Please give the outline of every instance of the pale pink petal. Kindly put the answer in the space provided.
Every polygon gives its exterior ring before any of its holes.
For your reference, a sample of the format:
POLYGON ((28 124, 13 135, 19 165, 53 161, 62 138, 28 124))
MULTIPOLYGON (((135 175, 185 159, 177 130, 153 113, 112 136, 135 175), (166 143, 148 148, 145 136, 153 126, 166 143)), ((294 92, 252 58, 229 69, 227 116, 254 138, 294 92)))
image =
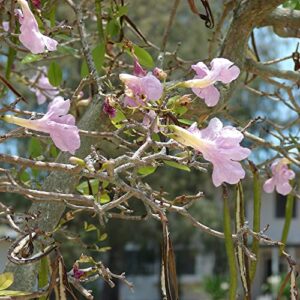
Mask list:
POLYGON ((46 48, 50 51, 55 51, 57 48, 58 42, 55 40, 44 35, 42 35, 43 40, 46 48))
POLYGON ((276 186, 276 191, 280 194, 284 195, 288 195, 292 190, 292 186, 287 182, 282 182, 284 183, 278 183, 276 186))
POLYGON ((20 27, 21 35, 20 33, 19 38, 22 44, 33 53, 36 54, 41 53, 45 51, 45 47, 50 51, 56 50, 57 45, 57 41, 54 40, 44 35, 39 31, 38 24, 33 14, 30 9, 28 4, 26 0, 18 0, 18 1, 22 8, 23 18, 19 18, 21 26, 20 27))
POLYGON ((144 92, 149 100, 157 100, 162 96, 163 88, 161 82, 154 76, 150 74, 145 75, 147 76, 141 78, 141 85, 144 91, 144 92))
POLYGON ((59 116, 67 114, 70 108, 70 100, 66 100, 66 102, 63 97, 59 96, 58 96, 54 98, 52 102, 50 102, 48 106, 48 110, 47 114, 50 114, 54 116, 59 116))
POLYGON ((264 191, 267 193, 272 193, 274 191, 275 185, 274 180, 275 179, 271 178, 267 180, 266 180, 263 186, 264 191))
POLYGON ((199 62, 195 65, 193 65, 191 66, 194 71, 196 72, 197 76, 197 78, 201 79, 202 78, 209 74, 210 71, 206 65, 202 62, 199 62))
POLYGON ((211 61, 211 65, 212 67, 211 72, 214 73, 214 79, 222 82, 226 84, 229 83, 234 80, 239 76, 240 72, 239 68, 233 64, 234 63, 228 60, 229 59, 221 58, 216 58, 211 61))
POLYGON ((37 89, 36 92, 37 101, 40 106, 42 104, 45 103, 47 98, 46 97, 41 91, 37 89))
POLYGON ((74 154, 76 150, 80 147, 80 138, 77 126, 65 125, 60 124, 60 125, 53 126, 50 131, 50 135, 55 145, 62 151, 67 151, 71 153, 72 154, 74 154))
POLYGON ((57 95, 59 94, 59 90, 52 86, 49 81, 47 77, 44 74, 44 72, 47 72, 47 68, 43 68, 43 70, 40 74, 40 72, 30 79, 31 82, 35 83, 34 87, 30 88, 31 91, 35 92, 37 99, 38 104, 42 104, 45 103, 47 98, 51 100, 57 95))
POLYGON ((217 118, 212 118, 209 122, 208 126, 204 129, 198 131, 201 132, 201 137, 208 140, 214 140, 218 138, 223 128, 223 125, 221 121, 217 118))
POLYGON ((137 59, 135 57, 134 62, 134 68, 133 73, 134 75, 139 77, 146 76, 147 73, 142 67, 139 63, 137 59))
POLYGON ((239 162, 237 162, 229 160, 218 160, 217 162, 213 163, 213 170, 212 179, 215 186, 217 187, 219 186, 224 182, 231 184, 235 184, 245 177, 245 172, 239 162))
POLYGON ((192 90, 199 98, 204 99, 205 102, 207 106, 211 107, 215 106, 218 102, 220 97, 220 94, 217 88, 216 88, 212 85, 205 88, 192 88, 192 90))

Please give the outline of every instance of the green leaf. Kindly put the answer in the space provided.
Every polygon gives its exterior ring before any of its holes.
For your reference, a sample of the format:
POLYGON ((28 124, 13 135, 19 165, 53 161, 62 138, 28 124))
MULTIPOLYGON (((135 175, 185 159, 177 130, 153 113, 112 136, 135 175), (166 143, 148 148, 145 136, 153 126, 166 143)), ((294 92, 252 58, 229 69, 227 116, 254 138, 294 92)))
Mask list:
POLYGON ((117 17, 120 17, 127 14, 128 12, 128 6, 124 5, 126 6, 121 6, 118 8, 117 17))
POLYGON ((300 1, 298 0, 290 0, 286 2, 283 5, 283 7, 297 10, 300 10, 300 1))
POLYGON ((68 46, 62 45, 58 45, 57 49, 57 53, 58 52, 61 54, 72 54, 72 55, 76 53, 76 50, 73 48, 68 46))
POLYGON ((4 273, 0 274, 0 289, 1 291, 6 289, 10 286, 11 286, 14 280, 14 278, 13 273, 9 272, 4 273))
POLYGON ((53 61, 50 65, 48 71, 48 78, 51 85, 56 87, 60 85, 62 81, 63 77, 61 68, 59 64, 53 61))
POLYGON ((104 193, 99 193, 96 197, 96 201, 102 203, 100 204, 104 204, 110 202, 111 199, 110 198, 109 194, 106 192, 102 192, 104 193))
POLYGON ((28 172, 24 170, 19 176, 19 179, 25 184, 29 182, 31 178, 28 172))
POLYGON ((186 125, 191 125, 195 122, 194 121, 187 119, 178 119, 179 122, 186 125))
POLYGON ((121 28, 120 24, 119 19, 113 19, 109 21, 106 27, 106 32, 108 36, 113 37, 119 34, 121 28))
POLYGON ((43 148, 39 140, 38 139, 33 137, 33 138, 30 139, 29 144, 29 154, 32 158, 36 158, 43 154, 43 148))
POLYGON ((92 224, 88 224, 85 220, 84 225, 84 229, 87 233, 88 232, 92 231, 97 230, 96 226, 92 224))
MULTIPOLYGON (((21 291, 9 290, 1 290, 0 292, 0 296, 21 296, 28 295, 31 293, 21 291)), ((25 298, 21 297, 19 299, 21 300, 25 298)))
POLYGON ((169 166, 182 170, 189 172, 190 172, 190 168, 188 166, 177 163, 178 162, 164 160, 164 163, 169 166))
POLYGON ((57 149, 57 147, 52 144, 50 146, 50 155, 55 158, 58 156, 59 152, 57 149))
POLYGON ((136 55, 138 59, 140 64, 147 68, 153 68, 154 66, 154 62, 150 54, 144 49, 139 47, 140 46, 134 45, 133 47, 135 55, 136 55))
POLYGON ((38 61, 42 59, 43 57, 42 55, 38 54, 29 54, 27 55, 23 58, 21 62, 22 64, 26 64, 38 61))
MULTIPOLYGON (((76 187, 76 190, 85 195, 88 195, 89 193, 89 186, 87 181, 85 181, 81 183, 76 187)), ((90 181, 89 179, 90 187, 91 185, 93 195, 97 194, 99 190, 99 179, 91 179, 90 181)))
POLYGON ((98 238, 99 241, 103 241, 107 239, 108 236, 107 233, 102 233, 104 234, 101 234, 98 238))
MULTIPOLYGON (((92 51, 92 55, 95 65, 97 71, 100 72, 104 62, 105 56, 105 44, 103 43, 99 43, 92 51)), ((88 66, 86 62, 86 60, 84 60, 81 67, 81 76, 82 78, 88 76, 89 74, 88 66)))
POLYGON ((186 106, 176 105, 173 109, 174 113, 180 116, 181 116, 187 112, 188 110, 186 106))
POLYGON ((109 185, 109 181, 103 181, 102 186, 103 190, 104 189, 109 185))
POLYGON ((144 166, 146 167, 141 167, 138 169, 138 173, 144 176, 147 176, 155 172, 157 168, 158 167, 148 166, 144 166))
POLYGON ((117 128, 121 128, 123 126, 120 124, 118 124, 124 120, 126 120, 126 116, 124 114, 121 110, 117 109, 116 112, 116 113, 115 117, 111 118, 111 121, 113 125, 117 128))

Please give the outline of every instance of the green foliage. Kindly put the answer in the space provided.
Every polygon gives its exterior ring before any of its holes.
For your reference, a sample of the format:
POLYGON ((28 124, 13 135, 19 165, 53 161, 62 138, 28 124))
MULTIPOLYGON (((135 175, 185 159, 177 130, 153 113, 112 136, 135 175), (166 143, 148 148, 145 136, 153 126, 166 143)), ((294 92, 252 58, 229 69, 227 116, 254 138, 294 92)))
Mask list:
POLYGON ((8 288, 12 284, 14 280, 13 273, 8 272, 0 274, 0 290, 4 290, 8 288))
MULTIPOLYGON (((103 43, 99 43, 92 51, 92 55, 95 65, 97 71, 100 72, 101 69, 103 65, 105 57, 105 46, 103 43)), ((81 67, 81 76, 82 78, 88 76, 89 74, 88 66, 86 61, 84 60, 81 67)))
POLYGON ((120 123, 124 120, 126 120, 127 119, 125 115, 121 110, 117 109, 116 112, 116 113, 115 117, 111 118, 111 121, 113 125, 117 128, 121 128, 123 126, 120 123))
POLYGON ((177 163, 178 162, 164 160, 164 162, 167 166, 171 166, 171 167, 179 169, 185 171, 189 172, 191 171, 189 167, 185 165, 177 163))
POLYGON ((62 71, 60 65, 57 63, 53 61, 50 65, 48 71, 48 78, 51 85, 56 87, 60 85, 61 85, 63 77, 62 71))
POLYGON ((300 0, 289 0, 283 4, 283 7, 288 8, 294 9, 296 10, 300 10, 300 0))
POLYGON ((134 53, 137 57, 139 61, 139 63, 143 66, 147 68, 152 68, 154 67, 154 63, 153 59, 149 53, 145 49, 140 47, 136 45, 133 46, 134 52, 134 53))
POLYGON ((40 54, 30 54, 32 53, 28 54, 21 60, 22 65, 23 64, 29 64, 40 60, 44 57, 40 54))
POLYGON ((29 144, 28 151, 29 149, 29 154, 32 158, 36 158, 42 155, 43 151, 43 148, 40 141, 36 138, 35 139, 34 137, 30 139, 29 144))
POLYGON ((138 169, 138 173, 142 175, 147 176, 155 172, 157 168, 158 167, 148 166, 143 166, 145 167, 141 167, 138 169))
MULTIPOLYGON (((0 296, 20 296, 27 295, 30 293, 20 291, 8 290, 6 289, 11 286, 14 281, 14 278, 13 273, 9 272, 4 273, 0 274, 0 296)), ((21 300, 21 297, 20 298, 21 300)))

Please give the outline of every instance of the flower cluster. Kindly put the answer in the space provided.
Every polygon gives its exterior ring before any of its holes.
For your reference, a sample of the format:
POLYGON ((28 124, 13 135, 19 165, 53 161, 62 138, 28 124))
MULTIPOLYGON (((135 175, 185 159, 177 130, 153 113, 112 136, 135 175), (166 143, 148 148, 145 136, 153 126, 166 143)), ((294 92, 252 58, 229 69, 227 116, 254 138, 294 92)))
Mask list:
POLYGON ((272 174, 273 176, 267 180, 266 181, 263 186, 264 191, 267 193, 272 193, 276 188, 276 191, 280 194, 285 195, 289 194, 292 190, 292 186, 290 185, 289 180, 294 179, 295 175, 294 171, 288 169, 288 165, 289 161, 287 159, 283 158, 284 159, 277 159, 272 163, 271 168, 272 174))
POLYGON ((147 102, 152 100, 156 101, 161 98, 163 91, 163 87, 161 83, 153 74, 149 73, 147 74, 140 65, 136 59, 134 65, 134 75, 127 74, 123 73, 119 75, 120 80, 125 84, 125 92, 124 105, 126 106, 133 107, 144 106, 147 102))
POLYGON ((213 172, 212 176, 213 184, 217 187, 221 185, 224 181, 230 184, 235 184, 245 177, 245 173, 239 161, 245 159, 250 155, 251 151, 249 149, 239 146, 243 138, 243 134, 235 128, 231 126, 223 126, 222 122, 217 118, 213 118, 205 129, 199 130, 195 122, 188 130, 187 130, 175 125, 168 126, 174 132, 172 136, 175 140, 186 146, 189 146, 202 153, 204 159, 211 162, 213 165, 213 172))
POLYGON ((19 35, 19 39, 23 45, 33 53, 36 54, 45 52, 45 48, 50 51, 55 51, 57 47, 58 42, 55 40, 44 35, 39 31, 38 24, 33 14, 30 9, 27 0, 18 0, 22 10, 22 15, 18 18, 21 25, 20 28, 21 34, 19 35))
POLYGON ((49 134, 53 141, 56 146, 62 151, 67 151, 74 155, 76 150, 80 147, 80 140, 79 131, 75 123, 75 119, 73 115, 67 114, 70 108, 70 100, 65 101, 62 97, 58 96, 48 105, 48 110, 46 114, 40 119, 34 120, 30 120, 17 117, 10 115, 5 115, 3 118, 6 122, 14 124, 33 130, 43 132, 49 134))
POLYGON ((213 85, 218 81, 227 84, 236 79, 239 75, 240 71, 238 67, 233 64, 230 60, 223 58, 216 58, 211 61, 211 71, 203 62, 199 62, 195 65, 192 65, 192 69, 196 72, 196 76, 191 80, 185 81, 183 84, 184 87, 190 87, 197 96, 205 101, 206 105, 210 107, 214 106, 218 103, 220 96, 218 89, 213 85))

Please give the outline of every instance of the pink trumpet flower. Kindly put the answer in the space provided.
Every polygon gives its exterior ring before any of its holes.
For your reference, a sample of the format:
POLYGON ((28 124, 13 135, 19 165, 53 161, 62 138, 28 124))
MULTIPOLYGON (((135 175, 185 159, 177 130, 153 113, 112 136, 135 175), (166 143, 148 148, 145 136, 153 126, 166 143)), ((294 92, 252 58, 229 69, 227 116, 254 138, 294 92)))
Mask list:
POLYGON ((51 100, 56 96, 59 94, 59 90, 51 85, 49 81, 47 76, 45 76, 46 71, 48 70, 44 67, 41 72, 36 74, 32 79, 31 77, 31 82, 35 83, 34 87, 30 88, 31 91, 35 92, 37 99, 38 104, 40 105, 46 102, 47 98, 51 100))
POLYGON ((221 185, 224 181, 230 184, 235 184, 245 177, 245 172, 239 162, 249 156, 251 152, 250 149, 239 146, 243 138, 243 134, 235 128, 231 126, 223 126, 222 122, 217 117, 210 120, 209 124, 205 129, 199 130, 196 123, 192 124, 188 130, 182 128, 174 125, 168 126, 174 131, 173 138, 185 146, 189 146, 202 153, 204 159, 205 159, 213 164, 213 172, 212 176, 213 184, 217 187, 221 185))
POLYGON ((285 158, 281 159, 277 159, 271 164, 272 177, 265 181, 263 188, 266 193, 272 193, 276 188, 277 193, 284 195, 285 195, 289 194, 292 190, 292 186, 290 185, 289 180, 294 179, 295 175, 294 171, 288 169, 288 165, 289 161, 285 158))
POLYGON ((155 101, 161 98, 163 92, 163 88, 161 82, 154 76, 150 73, 146 74, 146 73, 140 65, 136 59, 134 65, 134 74, 136 75, 131 75, 123 73, 119 75, 120 80, 125 84, 125 92, 124 105, 126 106, 133 107, 144 106, 146 102, 153 100, 155 101))
POLYGON ((53 141, 56 146, 62 151, 67 151, 74 155, 76 150, 80 147, 80 141, 79 130, 75 123, 75 118, 71 114, 67 114, 70 108, 70 100, 64 100, 63 97, 57 96, 48 106, 48 110, 46 114, 40 119, 34 120, 30 120, 17 117, 10 115, 5 115, 3 118, 4 121, 27 128, 33 130, 43 132, 49 134, 53 141))
POLYGON ((210 107, 215 106, 218 102, 220 97, 220 93, 214 85, 217 81, 227 84, 234 80, 238 77, 240 73, 240 69, 236 66, 230 60, 223 58, 216 58, 211 61, 211 70, 202 62, 198 62, 196 65, 192 65, 192 69, 197 73, 194 79, 183 82, 182 86, 192 88, 192 90, 199 98, 204 99, 206 105, 210 107))
POLYGON ((21 25, 20 28, 21 34, 18 36, 22 44, 33 53, 36 54, 45 52, 45 48, 51 51, 55 51, 57 47, 58 42, 55 40, 44 35, 39 31, 38 24, 33 14, 30 9, 27 0, 18 0, 19 5, 21 6, 22 10, 23 17, 18 18, 21 25))

